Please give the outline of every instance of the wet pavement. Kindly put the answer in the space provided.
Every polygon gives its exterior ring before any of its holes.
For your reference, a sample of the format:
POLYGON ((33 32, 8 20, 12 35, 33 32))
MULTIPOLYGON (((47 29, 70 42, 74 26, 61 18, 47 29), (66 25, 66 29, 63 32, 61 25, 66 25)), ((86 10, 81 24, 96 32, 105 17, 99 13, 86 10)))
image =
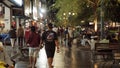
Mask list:
MULTIPOLYGON (((54 61, 53 66, 54 64, 54 68, 120 68, 120 65, 118 64, 113 64, 113 62, 111 61, 106 61, 100 60, 95 63, 92 58, 93 58, 92 52, 89 47, 85 47, 81 46, 77 47, 76 45, 73 45, 71 49, 67 48, 63 46, 62 45, 60 49, 60 53, 55 53, 54 61)), ((28 58, 26 58, 22 57, 20 53, 19 54, 19 50, 17 53, 18 53, 15 57, 14 55, 14 59, 16 62, 15 68, 27 68, 28 64, 28 58)), ((7 51, 11 52, 9 51, 12 50, 10 46, 8 46, 6 47, 7 51)), ((42 61, 43 63, 45 62, 43 61, 42 61)))

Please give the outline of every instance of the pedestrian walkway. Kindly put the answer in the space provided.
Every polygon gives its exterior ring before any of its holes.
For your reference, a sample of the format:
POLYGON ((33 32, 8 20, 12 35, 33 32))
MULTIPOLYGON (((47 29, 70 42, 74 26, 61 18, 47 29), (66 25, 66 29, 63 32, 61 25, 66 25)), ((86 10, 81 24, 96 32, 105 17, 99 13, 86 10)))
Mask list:
MULTIPOLYGON (((89 47, 79 46, 78 48, 76 45, 72 45, 74 46, 70 49, 67 48, 63 46, 59 49, 61 49, 60 52, 61 53, 55 53, 54 62, 53 61, 54 68, 120 68, 120 65, 118 64, 113 64, 112 61, 101 61, 101 60, 95 63, 92 59, 93 55, 92 56, 92 52, 89 47)), ((15 68, 27 68, 28 64, 28 58, 23 58, 19 53, 15 58, 16 63, 15 68)), ((9 47, 5 47, 9 50, 6 51, 10 51, 12 49, 9 47)), ((41 62, 46 62, 44 61, 43 61, 41 62)), ((43 58, 45 57, 44 55, 43 58)))
POLYGON ((27 68, 28 64, 29 63, 24 61, 20 61, 16 63, 15 68, 27 68))
MULTIPOLYGON (((61 48, 60 53, 55 53, 54 62, 53 61, 54 68, 81 68, 79 67, 84 68, 89 68, 87 67, 92 68, 91 64, 92 65, 91 63, 90 65, 90 57, 89 59, 90 55, 89 52, 85 51, 87 52, 84 52, 80 50, 78 49, 80 48, 75 48, 75 47, 70 50, 68 48, 62 47, 61 48), (89 56, 86 56, 87 55, 89 56), (87 57, 84 57, 85 56, 87 57)), ((29 61, 23 61, 25 60, 21 61, 18 61, 16 64, 16 68, 22 68, 20 67, 24 68, 27 68, 28 62, 29 61)))

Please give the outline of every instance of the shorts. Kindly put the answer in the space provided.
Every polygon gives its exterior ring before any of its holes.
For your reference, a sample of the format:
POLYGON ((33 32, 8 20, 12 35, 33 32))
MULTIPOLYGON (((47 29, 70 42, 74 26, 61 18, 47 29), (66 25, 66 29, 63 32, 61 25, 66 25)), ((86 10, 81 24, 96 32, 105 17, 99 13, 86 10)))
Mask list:
POLYGON ((29 56, 36 57, 37 57, 38 53, 38 51, 39 47, 36 47, 32 48, 34 47, 29 47, 29 56))
POLYGON ((45 47, 45 51, 46 51, 47 58, 53 58, 55 53, 55 47, 54 46, 52 47, 45 47))

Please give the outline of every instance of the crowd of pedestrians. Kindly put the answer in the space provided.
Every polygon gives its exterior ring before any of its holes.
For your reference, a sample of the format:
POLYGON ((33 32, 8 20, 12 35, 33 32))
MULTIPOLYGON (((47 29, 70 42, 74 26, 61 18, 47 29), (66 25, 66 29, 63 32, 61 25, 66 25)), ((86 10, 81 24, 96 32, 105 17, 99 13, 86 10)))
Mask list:
MULTIPOLYGON (((17 45, 19 49, 24 48, 24 46, 28 46, 29 48, 29 66, 27 67, 31 68, 35 68, 35 65, 37 60, 37 56, 39 51, 43 45, 44 44, 46 54, 48 61, 49 68, 53 68, 52 64, 55 51, 56 47, 57 48, 57 52, 59 52, 59 47, 58 38, 58 34, 56 32, 52 30, 53 26, 50 22, 47 27, 48 27, 46 30, 38 31, 38 28, 34 26, 31 26, 24 29, 22 25, 20 23, 18 29, 15 29, 12 25, 11 28, 8 33, 10 37, 11 48, 12 47, 14 49, 16 45, 17 45)), ((0 61, 6 62, 4 61, 0 59, 0 61)))
POLYGON ((35 66, 37 59, 38 54, 41 48, 44 47, 45 49, 46 55, 48 62, 48 64, 49 68, 53 68, 52 64, 55 52, 56 50, 59 54, 59 45, 63 46, 67 48, 71 49, 72 46, 75 41, 76 43, 76 45, 80 44, 81 45, 86 46, 86 42, 87 43, 89 44, 92 50, 93 47, 91 45, 93 45, 95 42, 96 41, 102 42, 109 43, 109 42, 118 43, 120 38, 119 38, 120 35, 118 34, 119 35, 107 33, 106 34, 103 39, 99 39, 100 35, 99 36, 99 32, 93 32, 95 31, 91 29, 83 30, 79 29, 81 28, 71 27, 60 27, 62 26, 58 27, 54 26, 52 23, 48 23, 46 27, 48 28, 40 30, 38 27, 34 26, 25 27, 25 29, 20 23, 18 29, 15 29, 12 25, 11 28, 8 33, 10 37, 11 47, 14 49, 15 46, 18 45, 18 48, 23 48, 24 46, 28 46, 29 48, 29 66, 27 67, 31 68, 35 68, 35 66), (76 41, 81 42, 77 44, 78 43, 76 41), (116 37, 117 35, 118 37, 116 37), (18 43, 17 41, 18 39, 18 43))

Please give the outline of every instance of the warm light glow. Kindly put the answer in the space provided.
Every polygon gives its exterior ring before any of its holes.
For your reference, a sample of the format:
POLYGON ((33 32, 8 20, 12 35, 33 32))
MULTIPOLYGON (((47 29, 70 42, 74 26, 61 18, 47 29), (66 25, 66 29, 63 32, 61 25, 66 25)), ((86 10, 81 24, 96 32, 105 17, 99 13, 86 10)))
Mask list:
POLYGON ((75 15, 75 13, 72 13, 72 15, 75 15))
POLYGON ((116 25, 114 21, 112 25, 114 28, 116 25))
POLYGON ((66 13, 63 13, 63 15, 66 15, 66 13))
POLYGON ((41 25, 43 24, 41 23, 40 23, 41 25))
POLYGON ((97 23, 97 19, 95 19, 94 22, 95 23, 94 30, 97 31, 97 26, 98 28, 97 23))
POLYGON ((89 22, 89 25, 93 25, 94 23, 93 22, 89 22))
POLYGON ((94 64, 94 68, 98 68, 98 65, 96 64, 94 64))
POLYGON ((69 15, 71 15, 71 12, 69 12, 69 15))
POLYGON ((2 20, 0 22, 2 24, 5 22, 2 20))
POLYGON ((82 20, 81 22, 84 23, 86 21, 82 20))
POLYGON ((108 25, 105 27, 110 27, 108 25))

